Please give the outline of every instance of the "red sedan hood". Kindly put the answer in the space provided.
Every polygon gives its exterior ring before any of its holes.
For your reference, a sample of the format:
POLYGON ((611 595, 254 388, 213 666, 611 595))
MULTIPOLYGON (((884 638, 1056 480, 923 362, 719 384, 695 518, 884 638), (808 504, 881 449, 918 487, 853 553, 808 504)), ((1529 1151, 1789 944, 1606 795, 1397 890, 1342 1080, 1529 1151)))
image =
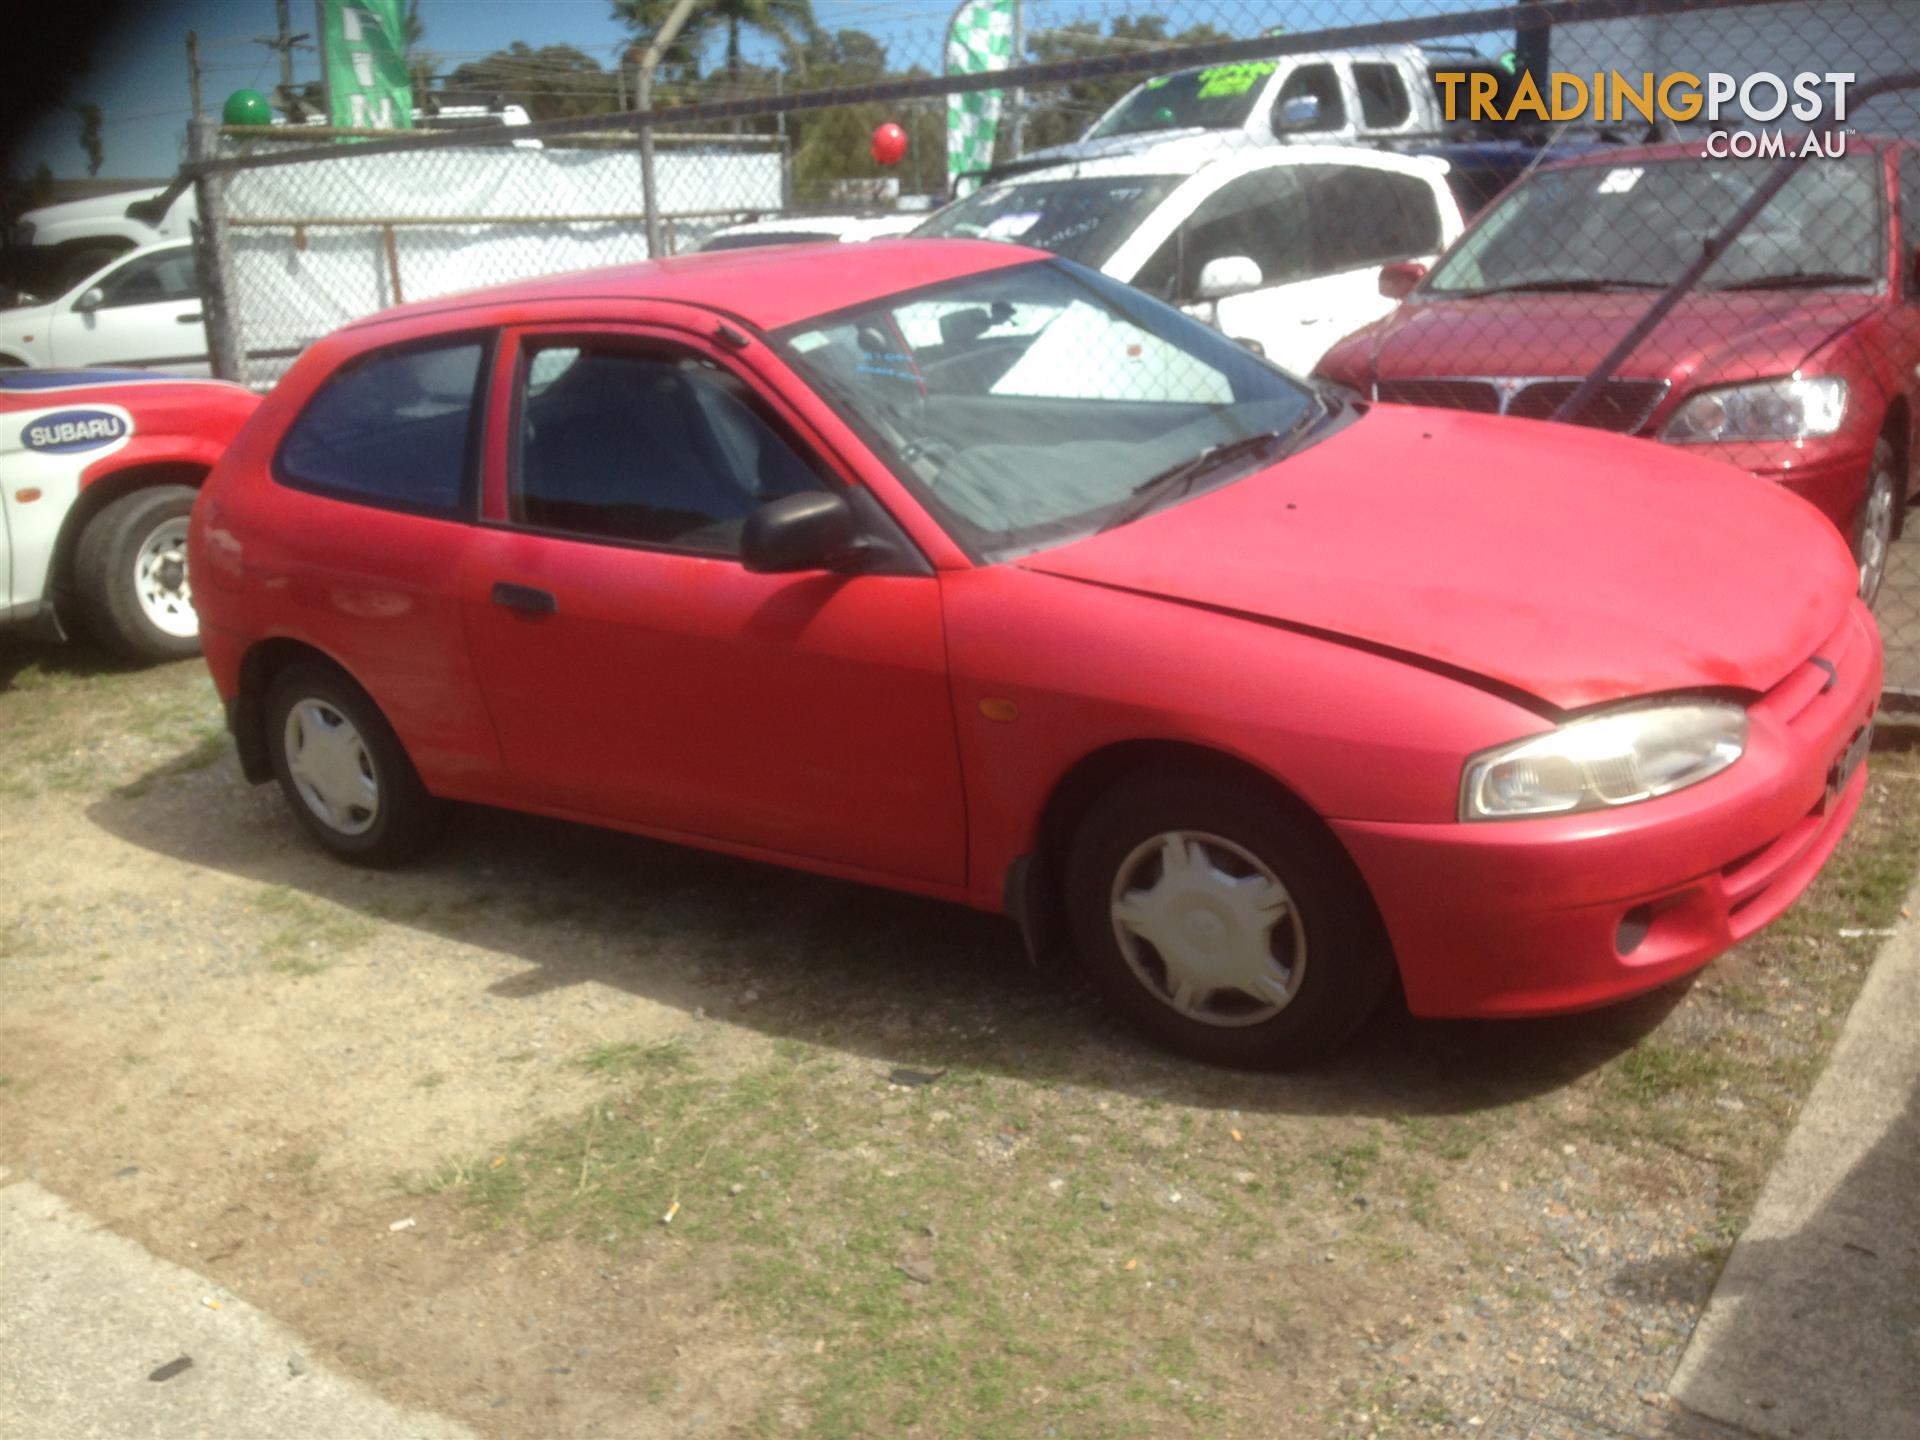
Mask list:
MULTIPOLYGON (((1452 300, 1425 299, 1402 305, 1376 333, 1370 378, 1473 376, 1583 376, 1658 298, 1643 292, 1593 294, 1539 293, 1452 300)), ((1685 298, 1621 368, 1622 376, 1673 380, 1676 389, 1790 373, 1834 334, 1873 313, 1881 301, 1874 295, 1837 292, 1760 292, 1696 293, 1685 298)))
POLYGON ((1129 525, 1021 559, 1027 569, 1325 633, 1481 678, 1566 710, 1656 692, 1710 687, 1765 691, 1806 660, 1841 621, 1855 578, 1850 555, 1832 527, 1803 501, 1733 468, 1636 441, 1568 427, 1442 411, 1382 406, 1288 460, 1129 525))

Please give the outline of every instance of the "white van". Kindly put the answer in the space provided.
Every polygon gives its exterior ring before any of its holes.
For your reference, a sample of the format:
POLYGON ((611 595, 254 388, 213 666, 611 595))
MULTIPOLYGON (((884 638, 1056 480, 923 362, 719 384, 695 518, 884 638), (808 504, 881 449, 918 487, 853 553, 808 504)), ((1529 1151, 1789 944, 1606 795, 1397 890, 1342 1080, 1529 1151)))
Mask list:
POLYGON ((1464 229, 1445 161, 1356 147, 1230 147, 1208 137, 1193 137, 1130 154, 1030 171, 984 187, 933 216, 913 234, 994 239, 1050 250, 1183 307, 1300 375, 1308 373, 1333 343, 1394 308, 1378 289, 1383 266, 1408 259, 1430 264, 1464 229))

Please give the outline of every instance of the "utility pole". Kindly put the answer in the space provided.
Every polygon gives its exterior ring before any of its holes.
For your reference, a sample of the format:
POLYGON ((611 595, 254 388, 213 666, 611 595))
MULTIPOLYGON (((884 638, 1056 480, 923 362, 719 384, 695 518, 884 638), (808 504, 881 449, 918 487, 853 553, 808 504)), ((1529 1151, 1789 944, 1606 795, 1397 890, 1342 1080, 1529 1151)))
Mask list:
POLYGON ((279 61, 280 89, 283 106, 294 99, 294 77, 293 52, 297 49, 309 49, 310 33, 292 33, 289 10, 289 0, 276 0, 277 35, 255 37, 255 43, 277 52, 279 61))

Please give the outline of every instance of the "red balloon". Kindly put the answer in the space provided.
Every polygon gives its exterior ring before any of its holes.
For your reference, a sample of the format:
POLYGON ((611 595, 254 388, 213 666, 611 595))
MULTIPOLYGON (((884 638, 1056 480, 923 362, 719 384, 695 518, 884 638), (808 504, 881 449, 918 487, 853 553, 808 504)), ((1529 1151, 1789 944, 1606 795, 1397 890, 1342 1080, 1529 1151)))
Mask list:
POLYGON ((875 128, 871 138, 871 152, 878 165, 889 167, 897 164, 905 156, 908 146, 908 136, 902 126, 894 122, 885 122, 875 128))

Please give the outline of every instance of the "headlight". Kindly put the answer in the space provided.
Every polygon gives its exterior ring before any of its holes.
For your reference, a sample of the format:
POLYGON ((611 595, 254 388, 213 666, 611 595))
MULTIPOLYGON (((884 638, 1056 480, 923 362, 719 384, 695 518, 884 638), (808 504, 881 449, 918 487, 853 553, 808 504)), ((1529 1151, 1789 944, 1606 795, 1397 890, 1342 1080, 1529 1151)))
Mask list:
POLYGON ((1549 733, 1487 750, 1470 758, 1464 770, 1459 814, 1464 821, 1562 814, 1628 804, 1668 794, 1705 779, 1731 765, 1744 751, 1748 728, 1746 710, 1735 704, 1702 701, 1641 706, 1599 713, 1570 722, 1549 733))
POLYGON ((1840 376, 1794 377, 1704 390, 1688 399, 1669 420, 1661 438, 1674 443, 1729 441, 1794 441, 1836 433, 1846 412, 1847 384, 1840 376))

